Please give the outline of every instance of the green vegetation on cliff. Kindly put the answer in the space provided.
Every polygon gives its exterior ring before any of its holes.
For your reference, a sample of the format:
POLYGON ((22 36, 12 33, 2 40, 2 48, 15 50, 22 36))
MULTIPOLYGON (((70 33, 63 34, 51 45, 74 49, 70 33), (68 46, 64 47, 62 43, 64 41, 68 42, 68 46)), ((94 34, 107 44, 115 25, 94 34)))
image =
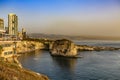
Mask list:
POLYGON ((40 74, 38 74, 32 71, 24 69, 19 67, 14 63, 10 63, 6 62, 8 63, 1 61, 0 62, 0 80, 49 80, 47 76, 40 74))

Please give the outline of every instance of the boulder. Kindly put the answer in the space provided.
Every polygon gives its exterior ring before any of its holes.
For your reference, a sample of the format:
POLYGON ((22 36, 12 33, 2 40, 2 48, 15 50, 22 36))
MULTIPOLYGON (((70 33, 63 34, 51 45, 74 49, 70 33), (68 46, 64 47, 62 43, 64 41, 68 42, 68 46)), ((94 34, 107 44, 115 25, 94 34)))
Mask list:
POLYGON ((50 44, 49 49, 51 50, 49 50, 52 56, 57 56, 70 57, 75 57, 77 54, 77 48, 75 44, 71 41, 66 39, 62 39, 60 40, 56 40, 50 44))

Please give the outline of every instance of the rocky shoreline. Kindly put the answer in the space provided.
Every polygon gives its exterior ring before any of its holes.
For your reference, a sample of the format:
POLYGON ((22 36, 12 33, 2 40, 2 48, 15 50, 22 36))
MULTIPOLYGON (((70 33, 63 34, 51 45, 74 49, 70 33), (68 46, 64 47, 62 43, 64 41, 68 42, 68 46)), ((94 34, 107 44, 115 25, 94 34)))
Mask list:
POLYGON ((77 45, 72 42, 72 41, 65 39, 59 39, 61 40, 56 40, 51 43, 49 49, 50 54, 53 56, 58 56, 62 57, 61 56, 66 57, 70 57, 74 58, 72 57, 76 58, 79 57, 78 58, 82 56, 78 56, 78 54, 77 52, 80 51, 107 51, 120 50, 120 48, 112 47, 105 47, 95 46, 81 45, 77 45))
POLYGON ((41 49, 45 49, 45 45, 41 42, 31 41, 20 41, 22 42, 17 42, 16 45, 16 52, 19 53, 31 52, 32 51, 41 49))
POLYGON ((120 48, 110 47, 106 47, 94 46, 82 45, 77 45, 78 52, 79 51, 107 51, 120 50, 120 48))
MULTIPOLYGON (((47 76, 33 71, 23 68, 22 64, 18 61, 19 53, 24 53, 33 51, 41 49, 44 49, 45 48, 44 44, 40 42, 30 41, 18 41, 20 42, 16 42, 16 49, 15 49, 17 54, 14 54, 13 56, 6 58, 2 60, 1 58, 0 63, 0 80, 49 80, 49 78, 47 76)), ((11 44, 15 44, 12 42, 6 42, 4 43, 11 44)))
MULTIPOLYGON (((21 41, 16 43, 16 52, 19 53, 24 53, 33 51, 38 50, 48 50, 53 57, 61 57, 76 58, 81 58, 81 56, 78 56, 78 51, 105 51, 105 50, 107 51, 120 50, 120 48, 110 47, 103 47, 95 46, 81 45, 77 45, 75 44, 71 41, 66 39, 62 39, 53 41, 48 41, 48 40, 44 42, 44 41, 42 42, 37 39, 37 41, 35 40, 36 41, 31 40, 27 41, 28 40, 21 41), (45 44, 46 42, 47 44, 47 45, 45 44)), ((18 57, 18 56, 13 58, 9 58, 5 61, 3 62, 7 64, 4 65, 10 64, 9 65, 13 64, 17 65, 18 69, 19 68, 18 72, 22 74, 24 74, 29 76, 34 75, 31 79, 27 79, 26 77, 21 79, 18 75, 18 73, 16 73, 14 74, 18 76, 14 76, 10 79, 8 79, 4 76, 1 73, 0 75, 0 79, 3 79, 1 78, 8 80, 14 80, 14 78, 16 78, 15 80, 27 80, 25 79, 30 80, 49 80, 49 78, 47 76, 40 74, 37 73, 29 70, 27 70, 28 73, 25 74, 24 71, 25 71, 26 73, 26 69, 24 69, 17 59, 18 57), (23 71, 24 72, 19 72, 19 71, 23 71), (34 78, 36 79, 33 79, 34 78)), ((12 70, 13 69, 13 73, 16 68, 15 69, 10 67, 8 66, 7 68, 6 67, 7 66, 4 66, 7 70, 8 69, 11 69, 12 72, 12 70)), ((0 64, 0 70, 1 68, 0 72, 3 72, 3 69, 1 67, 1 62, 0 64)), ((10 72, 6 73, 5 73, 8 77, 9 78, 9 74, 8 73, 10 72)), ((24 76, 24 75, 20 75, 23 76, 24 76)))
POLYGON ((19 65, 13 62, 10 62, 0 61, 0 80, 48 80, 50 79, 46 76, 42 74, 39 74, 30 70, 25 69, 18 66, 19 65))

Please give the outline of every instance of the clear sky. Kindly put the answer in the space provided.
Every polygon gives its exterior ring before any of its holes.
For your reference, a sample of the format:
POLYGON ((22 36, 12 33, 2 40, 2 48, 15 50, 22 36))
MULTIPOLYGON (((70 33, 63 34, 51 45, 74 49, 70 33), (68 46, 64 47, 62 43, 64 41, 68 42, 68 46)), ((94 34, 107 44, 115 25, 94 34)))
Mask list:
POLYGON ((0 18, 6 19, 5 20, 5 26, 7 26, 7 18, 9 13, 14 13, 18 16, 19 20, 19 29, 23 28, 22 27, 26 28, 27 32, 32 33, 45 33, 56 34, 75 35, 89 35, 108 36, 119 36, 120 38, 120 0, 0 0, 0 18))

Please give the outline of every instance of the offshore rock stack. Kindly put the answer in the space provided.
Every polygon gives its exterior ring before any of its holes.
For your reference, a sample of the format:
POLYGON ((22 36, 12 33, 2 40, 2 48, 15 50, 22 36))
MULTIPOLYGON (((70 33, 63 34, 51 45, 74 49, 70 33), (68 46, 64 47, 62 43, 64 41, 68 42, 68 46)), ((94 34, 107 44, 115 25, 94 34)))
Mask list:
POLYGON ((53 56, 57 56, 70 57, 76 57, 77 55, 77 47, 72 41, 65 39, 60 39, 62 40, 57 40, 51 43, 49 47, 50 54, 53 56))
POLYGON ((78 53, 76 52, 81 51, 107 51, 120 50, 120 48, 112 47, 105 47, 95 46, 81 45, 75 45, 72 41, 65 39, 59 39, 61 40, 56 40, 50 43, 49 47, 49 51, 52 56, 56 56, 71 57, 77 57, 75 58, 80 57, 82 56, 78 56, 78 53))

